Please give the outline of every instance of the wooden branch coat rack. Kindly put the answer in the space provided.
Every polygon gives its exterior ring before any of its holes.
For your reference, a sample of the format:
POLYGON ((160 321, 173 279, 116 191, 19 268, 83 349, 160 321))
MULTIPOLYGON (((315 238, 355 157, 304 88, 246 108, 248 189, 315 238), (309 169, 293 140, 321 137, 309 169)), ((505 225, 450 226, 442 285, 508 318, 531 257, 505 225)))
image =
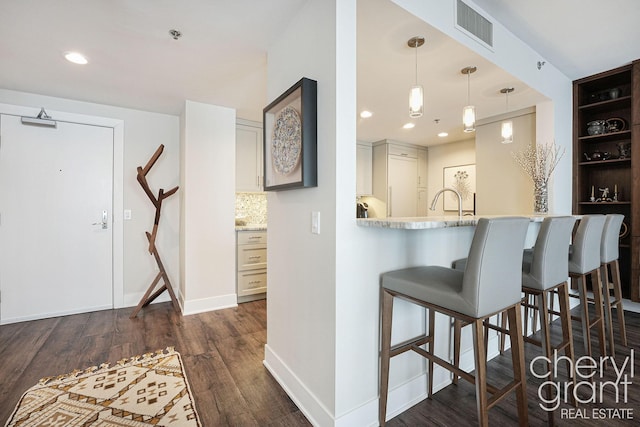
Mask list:
POLYGON ((158 266, 159 271, 155 278, 129 318, 135 318, 141 309, 149 304, 165 291, 169 292, 173 306, 176 311, 180 312, 180 308, 171 284, 155 245, 156 238, 163 200, 177 192, 178 186, 166 192, 160 188, 157 198, 152 192, 145 177, 163 152, 164 145, 160 145, 156 151, 144 167, 137 167, 137 179, 144 191, 151 201, 156 209, 153 228, 151 233, 145 232, 149 245, 149 251, 154 257, 158 266), (163 284, 157 291, 153 292, 160 279, 163 279, 163 284))

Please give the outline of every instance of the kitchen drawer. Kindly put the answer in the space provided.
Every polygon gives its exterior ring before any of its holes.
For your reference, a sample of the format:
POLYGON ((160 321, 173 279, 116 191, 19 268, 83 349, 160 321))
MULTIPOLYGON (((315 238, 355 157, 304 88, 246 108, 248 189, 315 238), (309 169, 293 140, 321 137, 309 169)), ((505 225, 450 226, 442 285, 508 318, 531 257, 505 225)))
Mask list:
POLYGON ((237 233, 237 245, 254 244, 267 244, 267 231, 241 231, 237 233))
POLYGON ((261 270, 257 270, 244 272, 239 272, 237 278, 238 282, 237 287, 239 297, 249 295, 260 293, 265 293, 267 289, 267 272, 265 268, 261 270))
POLYGON ((266 245, 262 244, 257 244, 255 245, 239 245, 237 248, 237 267, 239 271, 250 269, 266 268, 267 264, 267 252, 266 245))
POLYGON ((402 146, 400 145, 388 144, 388 154, 391 155, 401 156, 404 157, 417 158, 418 152, 419 151, 415 148, 402 146))

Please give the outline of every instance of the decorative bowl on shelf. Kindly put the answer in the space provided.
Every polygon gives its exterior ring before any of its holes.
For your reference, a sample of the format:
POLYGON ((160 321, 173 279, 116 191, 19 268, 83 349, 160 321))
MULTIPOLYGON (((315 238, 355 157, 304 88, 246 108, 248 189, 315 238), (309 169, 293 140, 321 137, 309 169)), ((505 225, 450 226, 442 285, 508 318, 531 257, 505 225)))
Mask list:
POLYGON ((626 122, 624 119, 620 118, 610 118, 605 121, 606 123, 606 131, 609 133, 622 131, 626 129, 626 122))
POLYGON ((604 120, 593 120, 595 121, 588 122, 587 125, 587 132, 589 136, 604 134, 606 129, 606 121, 604 120))

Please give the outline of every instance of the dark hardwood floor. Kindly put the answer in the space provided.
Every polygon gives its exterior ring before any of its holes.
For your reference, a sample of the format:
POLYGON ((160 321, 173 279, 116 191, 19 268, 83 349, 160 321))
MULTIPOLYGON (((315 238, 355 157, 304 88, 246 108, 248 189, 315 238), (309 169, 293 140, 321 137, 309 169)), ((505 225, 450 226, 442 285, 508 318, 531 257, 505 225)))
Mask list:
MULTIPOLYGON (((155 304, 143 309, 136 319, 128 319, 132 309, 110 310, 0 326, 0 420, 7 420, 23 392, 43 377, 66 373, 70 371, 172 346, 181 353, 198 412, 205 427, 222 426, 310 426, 307 420, 262 365, 266 336, 266 301, 256 301, 234 308, 183 317, 174 312, 169 303, 155 304)), ((461 380, 459 386, 449 386, 388 422, 387 426, 471 426, 476 424, 474 386, 461 380)), ((561 419, 560 411, 571 407, 563 402, 556 412, 556 424, 569 426, 636 425, 640 419, 640 380, 629 378, 627 401, 616 403, 613 387, 605 388, 602 402, 581 404, 579 408, 587 419, 561 419), (633 408, 633 420, 607 419, 593 419, 593 408, 633 408)), ((529 424, 533 426, 547 425, 546 413, 539 407, 538 388, 543 381, 534 377, 529 371, 529 362, 540 353, 540 348, 526 343, 529 424)), ((620 366, 631 353, 631 349, 640 348, 640 315, 626 312, 629 347, 617 346, 616 361, 620 366)), ((515 396, 511 396, 489 412, 491 426, 516 426, 515 396)), ((489 362, 489 378, 494 382, 508 381, 511 367, 509 352, 489 362)), ((611 365, 604 370, 604 379, 596 378, 596 385, 605 380, 615 381, 615 371, 611 365)), ((580 327, 574 323, 577 355, 583 355, 580 327)), ((634 354, 634 370, 640 373, 640 357, 634 354)), ((589 400, 586 385, 581 394, 582 399, 589 400)), ((555 324, 552 330, 558 340, 559 328, 555 324)))
POLYGON ((128 319, 133 308, 95 312, 0 326, 0 419, 2 424, 8 419, 21 395, 43 377, 63 374, 79 369, 173 346, 181 353, 188 379, 203 426, 309 426, 310 424, 262 364, 266 339, 266 301, 245 303, 236 308, 183 317, 175 313, 169 303, 154 304, 142 310, 136 319, 128 319))

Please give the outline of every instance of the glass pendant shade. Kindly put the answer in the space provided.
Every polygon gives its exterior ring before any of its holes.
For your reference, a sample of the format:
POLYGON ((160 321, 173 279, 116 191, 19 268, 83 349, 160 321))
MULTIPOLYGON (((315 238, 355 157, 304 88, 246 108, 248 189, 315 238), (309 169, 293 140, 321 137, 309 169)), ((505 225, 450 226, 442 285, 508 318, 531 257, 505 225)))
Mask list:
MULTIPOLYGON (((508 119, 503 121, 501 125, 501 133, 502 141, 501 139, 502 144, 508 144, 513 143, 513 122, 508 119)), ((507 114, 509 110, 509 94, 514 91, 514 87, 507 87, 500 90, 500 93, 505 94, 506 109, 507 114)))
POLYGON ((464 107, 463 112, 463 118, 464 132, 475 132, 475 108, 472 104, 464 107))
POLYGON ((423 87, 420 85, 416 85, 411 88, 409 97, 410 117, 415 118, 421 117, 423 114, 423 87))
POLYGON ((475 106, 471 105, 470 98, 470 74, 474 73, 478 69, 474 66, 470 66, 462 69, 460 73, 467 75, 467 105, 463 109, 463 130, 467 133, 475 131, 475 125, 476 117, 475 106))
POLYGON ((505 144, 512 143, 513 141, 513 124, 511 120, 506 121, 502 122, 501 129, 502 143, 505 144))

